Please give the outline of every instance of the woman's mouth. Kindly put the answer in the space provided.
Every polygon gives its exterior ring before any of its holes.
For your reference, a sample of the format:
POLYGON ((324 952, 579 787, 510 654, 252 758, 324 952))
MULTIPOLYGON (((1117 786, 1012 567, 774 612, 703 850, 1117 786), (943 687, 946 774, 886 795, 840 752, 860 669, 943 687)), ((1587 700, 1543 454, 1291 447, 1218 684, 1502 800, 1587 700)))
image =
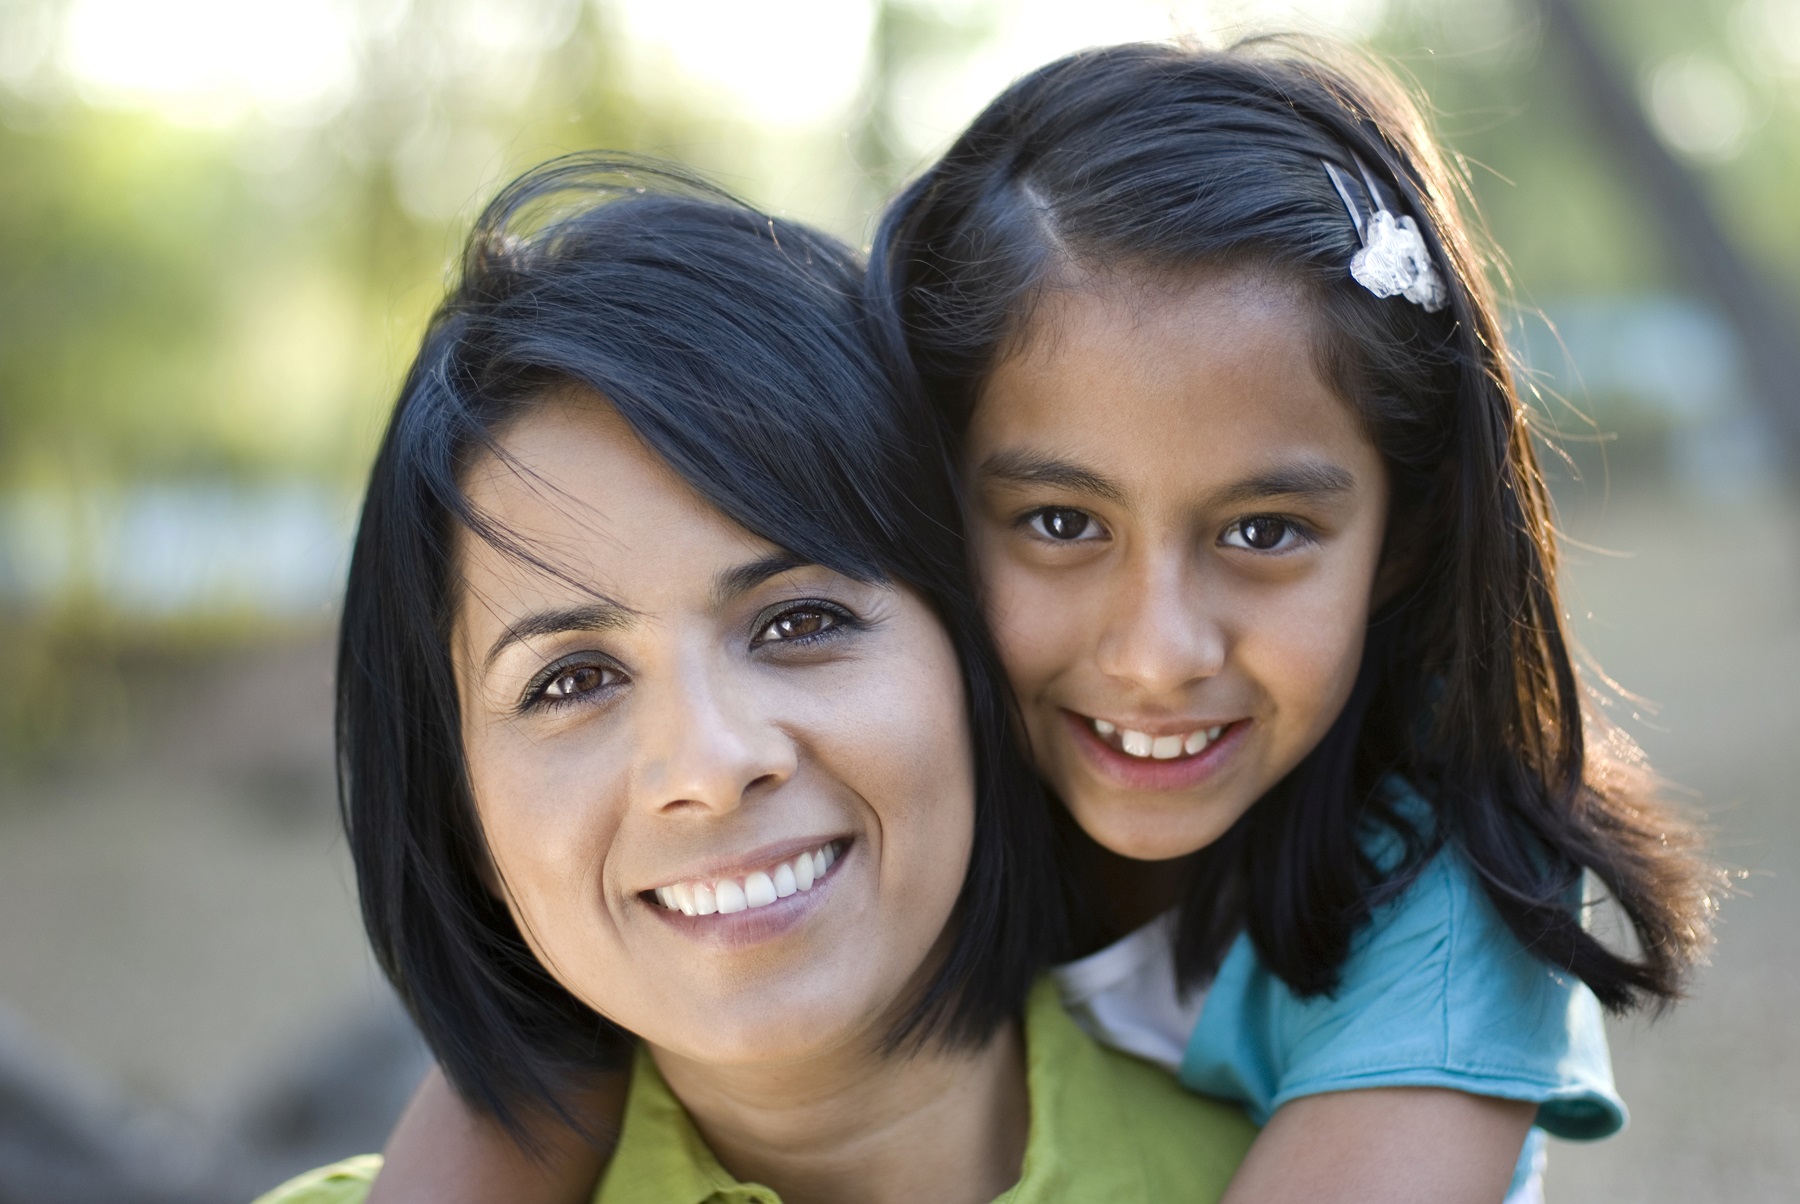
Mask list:
POLYGON ((728 915, 769 906, 796 893, 809 892, 829 874, 848 842, 839 838, 771 865, 740 876, 690 880, 656 888, 644 893, 665 909, 691 916, 728 915))

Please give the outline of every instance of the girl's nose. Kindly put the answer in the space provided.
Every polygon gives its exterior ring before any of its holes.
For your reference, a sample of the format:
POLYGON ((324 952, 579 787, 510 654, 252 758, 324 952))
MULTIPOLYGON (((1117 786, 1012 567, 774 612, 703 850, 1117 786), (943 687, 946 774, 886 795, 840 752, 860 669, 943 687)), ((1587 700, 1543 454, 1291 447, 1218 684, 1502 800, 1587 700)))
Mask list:
POLYGON ((764 791, 792 778, 798 762, 794 743, 751 684, 710 665, 691 665, 673 679, 640 691, 640 721, 637 727, 635 790, 641 804, 659 812, 698 810, 722 813, 736 809, 753 793, 764 791))
POLYGON ((1221 672, 1230 642, 1219 617, 1210 613, 1199 582, 1185 558, 1170 554, 1129 575, 1113 593, 1097 640, 1096 655, 1100 671, 1148 696, 1168 695, 1221 672))

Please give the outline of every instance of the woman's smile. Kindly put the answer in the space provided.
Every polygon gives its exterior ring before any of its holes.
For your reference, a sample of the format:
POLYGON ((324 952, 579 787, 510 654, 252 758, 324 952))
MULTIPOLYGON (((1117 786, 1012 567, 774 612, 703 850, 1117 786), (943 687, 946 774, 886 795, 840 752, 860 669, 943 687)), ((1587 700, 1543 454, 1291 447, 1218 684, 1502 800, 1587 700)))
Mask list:
POLYGON ((477 463, 466 489, 496 525, 529 539, 534 557, 518 557, 475 538, 464 543, 459 672, 470 783, 499 891, 535 953, 583 1002, 660 1049, 701 1063, 804 1059, 827 1033, 877 1045, 929 978, 967 870, 974 816, 973 765, 959 665, 946 635, 920 600, 884 583, 855 580, 788 554, 724 518, 651 453, 602 398, 575 393, 547 400, 501 436, 506 458, 477 463))
POLYGON ((851 856, 855 841, 843 838, 819 843, 783 860, 752 859, 763 867, 741 874, 708 874, 691 877, 641 893, 640 902, 673 931, 688 940, 737 950, 790 936, 831 903, 841 883, 856 876, 851 856))

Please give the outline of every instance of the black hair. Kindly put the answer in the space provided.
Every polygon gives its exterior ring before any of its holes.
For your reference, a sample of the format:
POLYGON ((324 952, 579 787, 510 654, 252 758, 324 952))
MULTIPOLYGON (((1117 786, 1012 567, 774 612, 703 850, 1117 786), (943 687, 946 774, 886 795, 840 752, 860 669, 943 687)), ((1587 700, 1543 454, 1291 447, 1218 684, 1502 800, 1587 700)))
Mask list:
POLYGON ((432 320, 404 383, 373 465, 349 571, 338 655, 337 716, 340 798, 368 934, 378 959, 460 1093, 521 1136, 526 1115, 545 1112, 575 1123, 563 1100, 594 1070, 618 1065, 629 1036, 578 1001, 535 960, 491 883, 485 844, 466 778, 449 636, 458 598, 455 549, 462 530, 530 560, 533 549, 470 506, 458 478, 481 455, 499 455, 496 431, 569 385, 597 392, 666 463, 724 515, 789 552, 857 579, 886 581, 916 591, 944 625, 962 666, 975 753, 977 800, 972 854, 943 963, 889 1043, 897 1051, 933 1035, 951 1043, 981 1041, 1016 1010, 1056 941, 1048 809, 1010 732, 1009 696, 970 591, 948 455, 928 414, 899 404, 862 323, 860 264, 843 245, 806 227, 760 214, 673 167, 585 154, 550 162, 512 183, 486 208, 469 236, 459 279, 432 320))
POLYGON ((1216 51, 1138 43, 1075 53, 1009 86, 891 206, 878 229, 867 282, 896 369, 909 372, 959 436, 992 370, 1023 339, 1044 291, 1095 277, 1165 280, 1236 268, 1279 273, 1309 297, 1319 374, 1356 412, 1390 472, 1392 497, 1382 573, 1403 583, 1374 613, 1352 697, 1319 745, 1226 834, 1194 857, 1177 940, 1178 967, 1190 983, 1213 970, 1237 932, 1246 930, 1268 966, 1303 996, 1332 991, 1356 930, 1446 840, 1461 849, 1512 933, 1537 956, 1582 978, 1612 1010, 1672 998, 1708 941, 1715 876, 1700 857, 1695 828, 1659 799, 1631 743, 1603 728, 1591 739, 1557 599, 1552 519, 1482 258, 1458 204, 1467 183, 1447 169, 1416 106, 1388 72, 1337 47, 1263 38, 1216 51), (1358 158, 1418 223, 1449 291, 1443 312, 1370 293, 1348 275, 1359 237, 1324 163, 1359 181, 1358 158), (1576 906, 1584 869, 1603 882, 1634 928, 1640 953, 1610 951, 1586 931, 1576 906), (1434 807, 1435 822, 1416 826, 1395 812, 1379 783, 1393 773, 1412 783, 1434 807), (1371 865, 1358 832, 1385 822, 1411 849, 1395 866, 1371 865))

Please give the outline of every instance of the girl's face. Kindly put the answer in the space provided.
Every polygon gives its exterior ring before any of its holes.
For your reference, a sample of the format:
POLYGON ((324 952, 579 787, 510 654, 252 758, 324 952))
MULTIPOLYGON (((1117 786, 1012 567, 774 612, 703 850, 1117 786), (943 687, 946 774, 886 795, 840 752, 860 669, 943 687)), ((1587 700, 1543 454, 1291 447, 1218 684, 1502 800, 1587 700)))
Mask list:
POLYGON ((971 420, 965 460, 976 508, 970 526, 990 620, 1023 711, 1037 766, 1089 835, 1117 854, 1152 861, 1186 855, 1217 839, 1321 739, 1346 701, 1357 673, 1386 520, 1387 484, 1383 462, 1350 409, 1315 374, 1310 312, 1298 290, 1269 275, 1229 271, 1164 287, 1134 280, 1056 292, 1045 299, 1020 348, 996 368, 971 420))
POLYGON ((944 632, 918 598, 885 585, 859 583, 793 557, 721 516, 650 452, 611 408, 590 394, 555 397, 506 430, 501 444, 514 463, 485 458, 465 482, 472 502, 562 574, 546 572, 468 536, 460 544, 461 596, 453 637, 467 770, 499 890, 538 959, 578 998, 671 1056, 707 1065, 789 1063, 867 1038, 880 1039, 928 972, 965 877, 973 830, 973 774, 959 665, 944 632))

